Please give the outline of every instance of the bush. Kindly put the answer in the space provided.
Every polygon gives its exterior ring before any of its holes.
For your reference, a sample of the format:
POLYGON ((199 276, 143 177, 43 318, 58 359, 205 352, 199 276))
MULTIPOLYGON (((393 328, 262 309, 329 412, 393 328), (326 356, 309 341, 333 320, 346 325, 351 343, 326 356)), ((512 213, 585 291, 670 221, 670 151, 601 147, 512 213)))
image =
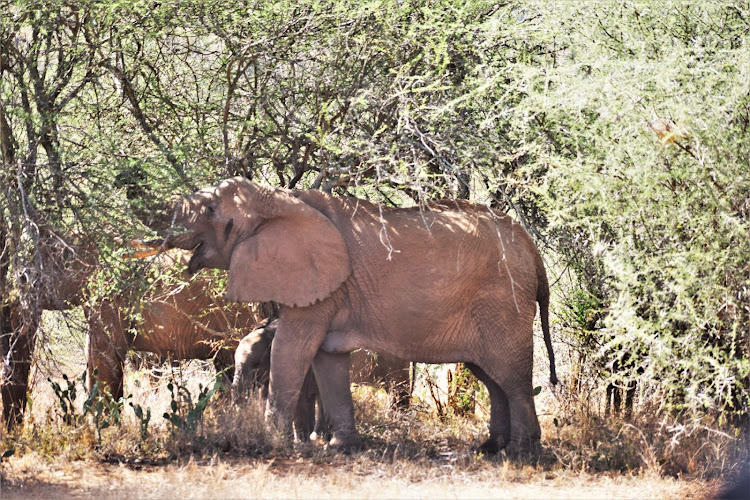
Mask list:
POLYGON ((615 381, 637 380, 643 383, 641 394, 661 403, 660 408, 692 419, 704 416, 726 418, 738 423, 748 412, 750 397, 750 310, 749 304, 750 206, 748 87, 742 66, 734 61, 746 60, 747 48, 742 44, 747 18, 732 2, 716 1, 688 5, 681 2, 599 5, 595 13, 586 16, 572 4, 552 3, 543 13, 560 21, 555 37, 560 48, 552 66, 536 69, 524 108, 540 124, 537 137, 546 137, 547 152, 536 159, 547 164, 547 171, 537 189, 544 197, 552 234, 563 254, 572 255, 573 269, 593 297, 601 296, 602 323, 596 331, 597 353, 615 381), (590 263, 581 267, 581 258, 590 263))

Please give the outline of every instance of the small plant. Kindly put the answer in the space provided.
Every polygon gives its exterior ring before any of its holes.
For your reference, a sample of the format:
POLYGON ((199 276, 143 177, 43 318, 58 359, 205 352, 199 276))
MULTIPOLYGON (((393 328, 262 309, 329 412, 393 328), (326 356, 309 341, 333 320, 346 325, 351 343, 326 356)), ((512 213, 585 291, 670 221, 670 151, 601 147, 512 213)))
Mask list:
POLYGON ((63 374, 62 377, 67 386, 64 388, 59 384, 48 377, 47 379, 51 386, 58 400, 61 410, 61 415, 63 422, 67 425, 72 426, 77 424, 80 416, 76 414, 74 402, 77 396, 75 380, 71 381, 67 375, 63 374))
POLYGON ((148 435, 148 425, 150 421, 151 415, 151 409, 147 408, 145 414, 141 405, 130 402, 129 405, 133 408, 135 415, 139 422, 139 428, 141 441, 143 442, 147 439, 148 435))
POLYGON ((203 414, 211 397, 219 390, 223 387, 220 374, 216 378, 215 382, 212 388, 199 384, 199 392, 197 400, 194 402, 191 394, 187 387, 180 385, 175 386, 173 378, 167 385, 171 395, 170 411, 164 413, 163 417, 171 423, 173 427, 179 429, 190 436, 203 436, 203 414), (200 425, 200 434, 197 433, 200 425))
POLYGON ((97 377, 97 370, 94 370, 93 377, 95 381, 91 391, 83 404, 83 415, 91 414, 96 431, 97 441, 101 445, 101 432, 113 424, 120 425, 122 418, 122 408, 126 400, 133 395, 129 395, 115 400, 108 390, 102 390, 101 384, 97 377))

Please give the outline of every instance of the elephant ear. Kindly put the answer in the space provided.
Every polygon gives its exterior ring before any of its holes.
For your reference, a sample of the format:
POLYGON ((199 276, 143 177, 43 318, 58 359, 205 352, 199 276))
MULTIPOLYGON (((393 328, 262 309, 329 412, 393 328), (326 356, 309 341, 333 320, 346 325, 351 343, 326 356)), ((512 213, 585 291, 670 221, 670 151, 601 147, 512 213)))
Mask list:
POLYGON ((270 213, 263 213, 264 222, 252 236, 238 243, 233 250, 229 267, 227 298, 234 301, 273 301, 290 306, 306 306, 327 297, 347 279, 351 269, 348 251, 342 235, 333 223, 319 211, 281 189, 273 192, 273 201, 266 200, 266 207, 271 206, 270 213))

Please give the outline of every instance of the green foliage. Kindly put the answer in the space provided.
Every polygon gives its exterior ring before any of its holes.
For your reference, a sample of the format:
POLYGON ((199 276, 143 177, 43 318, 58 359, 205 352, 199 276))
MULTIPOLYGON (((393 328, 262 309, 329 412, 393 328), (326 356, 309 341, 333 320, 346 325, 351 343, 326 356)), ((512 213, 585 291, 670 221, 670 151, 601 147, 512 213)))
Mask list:
POLYGON ((222 377, 218 373, 213 387, 199 385, 199 393, 196 401, 193 401, 193 396, 185 385, 175 385, 174 380, 172 380, 168 383, 167 387, 171 394, 170 411, 164 413, 163 417, 171 423, 174 429, 178 429, 186 436, 194 438, 199 438, 203 436, 203 416, 209 401, 212 396, 223 387, 222 377))
POLYGON ((448 394, 447 407, 456 415, 466 416, 473 415, 476 407, 477 399, 477 395, 481 389, 481 385, 478 379, 462 364, 457 364, 454 372, 448 371, 448 394))
POLYGON ((147 408, 145 414, 142 407, 140 404, 134 404, 131 402, 128 404, 133 408, 135 416, 138 419, 141 442, 145 442, 148 436, 148 425, 150 421, 151 415, 151 409, 147 408))
MULTIPOLYGON (((122 420, 122 407, 129 396, 115 400, 108 391, 102 391, 100 382, 96 379, 91 391, 86 393, 86 398, 82 404, 82 413, 78 414, 75 402, 78 395, 77 383, 85 387, 85 372, 80 378, 71 380, 66 374, 62 375, 64 386, 48 378, 50 384, 57 398, 60 408, 59 415, 62 421, 66 426, 75 427, 85 424, 87 416, 90 416, 95 429, 97 442, 101 444, 103 430, 109 427, 113 424, 120 425, 122 420)), ((92 376, 96 378, 96 371, 92 376)))
POLYGON ((102 440, 102 431, 113 424, 120 425, 122 421, 122 409, 127 399, 131 397, 130 395, 115 400, 109 390, 102 391, 101 383, 96 378, 97 372, 95 369, 92 375, 95 381, 92 388, 87 398, 83 403, 83 416, 90 415, 92 419, 95 429, 97 441, 100 445, 102 440))
POLYGON ((693 415, 726 413, 738 416, 748 413, 750 363, 748 359, 748 284, 750 280, 748 226, 750 187, 746 133, 748 83, 743 65, 750 57, 740 34, 747 26, 736 6, 727 2, 704 2, 694 5, 636 3, 626 8, 604 6, 593 16, 576 15, 577 9, 555 5, 551 9, 568 32, 559 41, 568 48, 555 69, 538 75, 547 89, 533 97, 538 102, 544 98, 544 129, 555 134, 548 157, 550 167, 544 185, 552 228, 574 241, 571 249, 585 248, 599 278, 593 291, 602 294, 605 316, 596 336, 604 362, 647 384, 645 391, 659 394, 665 407, 693 415))
POLYGON ((74 380, 71 381, 65 373, 62 377, 65 383, 65 388, 48 377, 47 380, 50 384, 58 400, 60 408, 60 415, 64 423, 69 426, 77 425, 81 417, 77 414, 74 402, 77 396, 76 381, 74 380))

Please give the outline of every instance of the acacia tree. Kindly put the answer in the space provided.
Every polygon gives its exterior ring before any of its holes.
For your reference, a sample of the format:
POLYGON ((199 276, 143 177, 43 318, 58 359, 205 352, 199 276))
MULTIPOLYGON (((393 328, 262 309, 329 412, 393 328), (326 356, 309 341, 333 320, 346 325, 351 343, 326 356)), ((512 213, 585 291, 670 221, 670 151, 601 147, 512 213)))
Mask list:
POLYGON ((19 303, 29 332, 38 316, 38 277, 42 271, 36 227, 101 235, 99 252, 107 278, 104 293, 128 284, 116 282, 115 240, 146 230, 137 223, 168 195, 186 192, 236 174, 277 185, 319 188, 341 195, 352 194, 395 205, 420 204, 438 197, 468 198, 510 211, 536 237, 554 271, 570 278, 557 307, 562 336, 576 344, 583 372, 597 372, 593 383, 626 385, 636 379, 665 402, 665 409, 699 415, 726 410, 748 413, 748 222, 746 45, 747 11, 726 0, 713 0, 699 5, 602 2, 594 14, 575 2, 405 1, 253 2, 218 5, 214 2, 45 2, 5 1, 0 50, 0 143, 3 155, 0 218, 0 275, 4 304, 19 303))
POLYGON ((529 72, 531 93, 522 105, 549 149, 537 159, 548 168, 540 184, 553 233, 563 237, 556 246, 563 253, 578 255, 572 260, 582 285, 570 304, 584 316, 595 320, 586 338, 593 355, 604 362, 603 373, 612 382, 626 386, 637 380, 644 386, 640 392, 666 410, 700 422, 707 416, 740 420, 747 416, 750 399, 750 320, 748 248, 750 185, 748 175, 748 86, 745 76, 749 61, 746 40, 749 12, 732 2, 714 1, 695 4, 634 2, 626 6, 601 4, 593 15, 583 15, 574 5, 552 4, 539 12, 560 22, 554 36, 560 50, 554 64, 529 72))
POLYGON ((7 14, 0 31, 0 144, 2 148, 2 167, 0 174, 2 209, 0 213, 0 232, 2 243, 0 284, 2 291, 1 347, 3 356, 2 389, 4 415, 7 425, 18 421, 25 405, 25 392, 29 371, 30 358, 41 310, 42 279, 45 265, 40 248, 49 243, 44 238, 71 221, 70 214, 75 212, 82 194, 76 178, 80 173, 68 156, 71 149, 61 118, 63 112, 95 75, 96 62, 93 49, 86 41, 94 37, 86 10, 64 5, 54 10, 36 8, 32 5, 13 3, 2 7, 7 14))

